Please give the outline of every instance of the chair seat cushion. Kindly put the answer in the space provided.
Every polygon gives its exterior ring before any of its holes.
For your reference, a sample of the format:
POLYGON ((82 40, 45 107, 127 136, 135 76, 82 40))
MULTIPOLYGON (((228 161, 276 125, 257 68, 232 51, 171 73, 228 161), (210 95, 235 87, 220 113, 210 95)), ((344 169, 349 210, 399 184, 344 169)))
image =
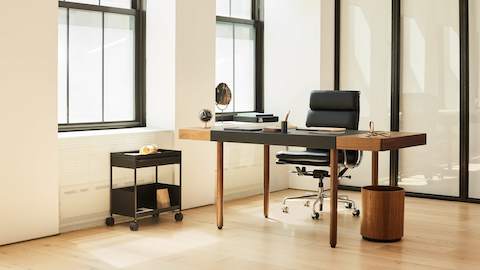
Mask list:
MULTIPOLYGON (((276 154, 278 164, 289 164, 311 166, 329 166, 330 162, 330 150, 324 149, 309 149, 302 151, 281 151, 276 154)), ((346 151, 347 155, 347 162, 349 165, 353 165, 356 163, 358 156, 358 151, 346 151)), ((343 151, 338 151, 338 163, 344 163, 344 155, 343 151)))

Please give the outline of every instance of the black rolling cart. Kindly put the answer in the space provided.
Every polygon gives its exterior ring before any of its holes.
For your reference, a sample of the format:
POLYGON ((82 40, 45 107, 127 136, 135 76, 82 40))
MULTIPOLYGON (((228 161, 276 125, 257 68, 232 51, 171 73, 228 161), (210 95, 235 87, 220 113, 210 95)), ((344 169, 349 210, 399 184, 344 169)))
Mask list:
POLYGON ((157 153, 146 155, 139 155, 137 151, 111 153, 110 178, 110 216, 106 218, 106 226, 113 226, 115 222, 113 215, 120 215, 134 218, 130 223, 130 230, 137 231, 139 226, 137 222, 139 218, 150 216, 157 219, 160 213, 169 212, 175 212, 175 221, 183 221, 183 215, 181 212, 181 190, 182 180, 181 151, 159 149, 157 153), (179 185, 175 185, 159 183, 158 176, 158 166, 173 164, 179 164, 179 185), (116 167, 134 169, 134 185, 120 188, 113 188, 113 168, 116 167), (137 185, 137 168, 155 167, 155 182, 149 184, 137 185), (157 189, 167 189, 170 199, 170 207, 159 209, 157 207, 157 189))

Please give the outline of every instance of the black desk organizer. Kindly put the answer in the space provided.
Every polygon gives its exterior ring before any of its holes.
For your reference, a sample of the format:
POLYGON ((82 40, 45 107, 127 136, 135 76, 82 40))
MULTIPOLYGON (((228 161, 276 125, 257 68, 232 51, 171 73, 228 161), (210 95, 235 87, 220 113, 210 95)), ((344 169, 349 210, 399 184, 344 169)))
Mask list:
POLYGON ((110 216, 106 218, 106 225, 111 226, 115 225, 114 214, 134 218, 130 223, 130 230, 137 231, 139 226, 137 222, 139 218, 150 216, 157 219, 160 213, 169 212, 176 212, 174 217, 176 221, 183 221, 183 215, 181 212, 181 188, 182 180, 181 151, 159 149, 157 153, 146 155, 131 155, 139 152, 137 151, 111 153, 110 180, 110 216), (179 185, 164 184, 158 182, 158 166, 167 165, 179 164, 180 179, 179 185), (120 188, 113 188, 113 168, 116 167, 134 169, 134 185, 120 188), (155 167, 155 183, 141 185, 137 185, 137 168, 155 167), (157 209, 157 201, 156 190, 167 188, 170 198, 170 203, 171 207, 161 209, 157 209))

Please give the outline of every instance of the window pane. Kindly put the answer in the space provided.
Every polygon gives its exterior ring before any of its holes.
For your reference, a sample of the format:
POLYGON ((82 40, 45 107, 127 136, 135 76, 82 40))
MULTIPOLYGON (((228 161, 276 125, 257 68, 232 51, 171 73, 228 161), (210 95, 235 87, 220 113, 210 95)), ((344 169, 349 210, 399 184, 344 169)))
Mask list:
POLYGON ((58 95, 57 99, 58 119, 58 123, 67 123, 67 9, 63 8, 59 8, 58 27, 58 75, 57 80, 58 95))
MULTIPOLYGON (((227 84, 230 88, 232 92, 232 101, 228 107, 224 112, 232 112, 233 110, 234 95, 233 62, 234 57, 233 50, 233 25, 224 23, 217 23, 216 34, 216 85, 223 82, 227 84)), ((215 110, 220 111, 218 108, 215 110)))
POLYGON ((69 32, 70 36, 69 67, 69 109, 70 123, 98 122, 102 121, 102 24, 102 13, 98 12, 75 10, 70 8, 70 28, 69 32))
POLYGON ((216 15, 219 16, 223 16, 227 17, 230 16, 230 0, 216 0, 216 15))
POLYGON ((133 7, 131 5, 132 1, 130 0, 101 0, 101 2, 100 2, 102 6, 106 6, 122 8, 127 8, 129 9, 133 7))
MULTIPOLYGON (((361 90, 360 101, 360 109, 359 129, 368 130, 369 121, 374 121, 376 130, 390 130, 390 78, 391 70, 390 63, 391 55, 390 51, 391 43, 391 1, 365 0, 342 0, 341 5, 341 38, 340 89, 361 90)), ((360 186, 370 185, 371 181, 371 152, 364 152, 361 166, 351 171, 352 179, 341 179, 341 184, 360 186)), ((379 180, 381 184, 389 184, 389 152, 381 152, 379 160, 379 180)))
POLYGON ((252 19, 252 0, 231 0, 231 17, 241 18, 246 19, 252 19))
POLYGON ((469 174, 469 196, 473 198, 480 198, 480 140, 476 139, 480 137, 480 54, 480 2, 477 0, 471 0, 469 3, 469 26, 470 44, 469 48, 470 64, 470 79, 469 83, 470 89, 470 115, 469 113, 470 128, 469 155, 470 153, 469 174))
POLYGON ((254 105, 255 101, 255 32, 253 26, 241 25, 237 24, 234 26, 235 30, 235 46, 234 50, 235 64, 234 70, 235 86, 234 84, 235 92, 234 96, 235 98, 235 111, 253 111, 255 107, 254 105))
POLYGON ((400 184, 408 191, 455 196, 459 195, 459 42, 459 0, 444 0, 440 6, 437 0, 404 0, 402 4, 403 16, 401 88, 400 106, 401 112, 400 130, 424 132, 428 134, 428 142, 426 146, 400 150, 400 184), (435 12, 431 11, 435 6, 435 12))
POLYGON ((105 13, 104 54, 104 81, 105 85, 104 90, 105 97, 104 112, 105 121, 114 121, 135 120, 135 107, 134 103, 135 99, 135 93, 134 76, 135 72, 134 67, 134 16, 105 13))
POLYGON ((86 4, 97 5, 99 4, 99 0, 68 0, 65 2, 72 2, 86 4))

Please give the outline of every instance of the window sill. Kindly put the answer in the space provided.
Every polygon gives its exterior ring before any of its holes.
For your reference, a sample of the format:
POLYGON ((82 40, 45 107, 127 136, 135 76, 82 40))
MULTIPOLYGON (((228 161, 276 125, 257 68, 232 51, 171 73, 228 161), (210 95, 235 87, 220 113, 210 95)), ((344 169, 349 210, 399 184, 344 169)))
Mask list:
POLYGON ((58 138, 61 139, 76 138, 87 137, 106 136, 126 134, 140 134, 144 133, 165 132, 173 132, 173 130, 161 129, 155 128, 142 127, 138 128, 133 128, 115 129, 99 130, 83 131, 61 132, 58 133, 58 138))

